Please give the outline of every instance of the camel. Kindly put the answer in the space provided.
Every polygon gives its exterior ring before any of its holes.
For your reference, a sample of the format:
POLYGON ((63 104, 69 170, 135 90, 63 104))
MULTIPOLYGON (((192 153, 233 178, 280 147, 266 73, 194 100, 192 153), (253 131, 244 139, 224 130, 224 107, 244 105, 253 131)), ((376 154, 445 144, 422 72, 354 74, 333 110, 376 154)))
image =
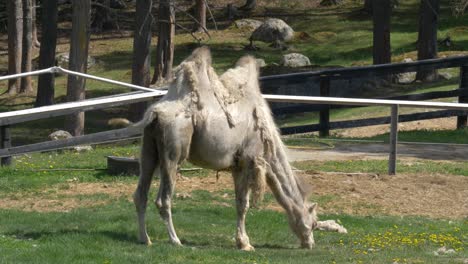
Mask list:
POLYGON ((165 96, 148 108, 142 120, 137 124, 143 129, 139 181, 134 196, 134 202, 137 210, 138 236, 140 242, 150 245, 151 241, 146 230, 145 215, 149 190, 154 172, 160 175, 160 186, 155 203, 166 226, 170 241, 177 245, 181 245, 173 224, 171 209, 171 199, 174 192, 177 171, 183 161, 187 160, 195 165, 215 170, 231 169, 235 189, 237 216, 236 244, 239 249, 249 251, 254 249, 249 240, 245 226, 246 215, 251 193, 253 203, 259 202, 267 184, 277 201, 285 209, 291 229, 299 239, 302 248, 312 248, 314 244, 313 230, 317 227, 316 204, 308 202, 306 185, 294 174, 287 159, 285 149, 267 103, 261 95, 258 79, 259 74, 256 60, 250 56, 242 57, 233 68, 218 77, 211 65, 211 55, 208 48, 202 47, 197 49, 174 70, 174 77, 165 96))

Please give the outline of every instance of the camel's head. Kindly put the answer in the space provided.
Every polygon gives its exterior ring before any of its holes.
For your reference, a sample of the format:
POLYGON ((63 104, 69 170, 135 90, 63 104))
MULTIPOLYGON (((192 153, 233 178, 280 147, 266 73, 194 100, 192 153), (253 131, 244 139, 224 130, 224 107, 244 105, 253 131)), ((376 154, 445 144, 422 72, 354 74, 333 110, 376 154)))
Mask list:
POLYGON ((317 206, 316 202, 311 204, 305 204, 303 212, 301 218, 297 219, 294 228, 293 226, 293 230, 301 241, 301 247, 309 249, 313 247, 315 243, 313 235, 313 231, 317 225, 317 214, 316 212, 317 206))

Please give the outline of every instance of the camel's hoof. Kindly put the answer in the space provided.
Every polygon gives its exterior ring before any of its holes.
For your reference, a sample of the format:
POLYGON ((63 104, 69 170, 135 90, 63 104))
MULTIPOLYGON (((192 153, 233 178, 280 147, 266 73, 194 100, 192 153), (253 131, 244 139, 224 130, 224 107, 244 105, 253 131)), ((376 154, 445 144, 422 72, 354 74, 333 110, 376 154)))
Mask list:
POLYGON ((152 244, 151 240, 148 238, 146 239, 140 239, 139 242, 141 244, 148 245, 146 246, 151 246, 152 244))
POLYGON ((170 240, 171 244, 178 246, 183 246, 183 244, 179 241, 181 240, 171 240, 171 242, 170 240))
POLYGON ((240 246, 239 249, 243 251, 255 251, 255 248, 249 244, 249 245, 240 246))
POLYGON ((303 243, 305 244, 301 244, 301 248, 306 249, 312 249, 315 245, 315 243, 303 243))

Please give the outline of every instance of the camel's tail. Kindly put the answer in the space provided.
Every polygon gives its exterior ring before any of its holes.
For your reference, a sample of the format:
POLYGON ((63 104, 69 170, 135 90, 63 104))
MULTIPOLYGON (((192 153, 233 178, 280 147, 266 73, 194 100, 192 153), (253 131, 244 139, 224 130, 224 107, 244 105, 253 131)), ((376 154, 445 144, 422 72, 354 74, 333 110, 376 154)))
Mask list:
POLYGON ((136 123, 133 124, 129 127, 136 129, 140 129, 141 130, 153 121, 157 116, 153 108, 154 107, 149 107, 145 113, 142 119, 136 123))

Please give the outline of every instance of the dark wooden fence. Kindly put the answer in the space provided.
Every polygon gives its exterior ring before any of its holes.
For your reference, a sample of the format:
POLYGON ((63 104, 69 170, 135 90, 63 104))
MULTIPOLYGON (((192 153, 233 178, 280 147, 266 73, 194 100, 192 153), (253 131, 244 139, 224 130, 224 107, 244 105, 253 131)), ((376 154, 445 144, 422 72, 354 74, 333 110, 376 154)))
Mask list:
MULTIPOLYGON (((123 95, 94 99, 62 105, 49 106, 45 112, 43 108, 37 108, 5 113, 0 113, 0 149, 1 165, 9 165, 11 161, 10 156, 26 153, 59 149, 85 144, 94 144, 121 140, 139 136, 141 131, 132 127, 96 133, 69 139, 37 143, 23 146, 11 147, 11 138, 9 127, 17 123, 55 116, 59 116, 81 111, 86 111, 150 100, 154 100, 161 96, 157 91, 142 93, 130 93, 123 95)), ((440 68, 460 67, 460 88, 450 91, 433 92, 414 95, 399 96, 390 98, 396 100, 425 100, 450 97, 458 97, 460 103, 468 103, 468 56, 420 61, 408 63, 402 63, 337 69, 261 77, 260 81, 266 86, 270 82, 280 82, 284 84, 293 83, 301 83, 314 81, 320 83, 320 91, 322 96, 329 96, 330 80, 345 78, 355 78, 361 76, 369 76, 374 77, 382 75, 416 71, 427 67, 440 68)), ((291 113, 310 111, 320 111, 320 123, 306 126, 290 127, 282 128, 283 134, 301 133, 315 131, 320 131, 320 135, 327 135, 330 129, 347 128, 390 123, 390 117, 374 118, 360 120, 329 122, 329 112, 332 107, 328 105, 319 104, 316 105, 299 106, 290 108, 291 113)), ((466 127, 468 111, 463 110, 444 110, 425 113, 399 115, 399 122, 403 122, 452 116, 458 116, 458 127, 466 127)))
MULTIPOLYGON (((326 97, 330 96, 330 81, 340 79, 348 79, 368 77, 371 78, 377 78, 394 74, 410 72, 431 68, 435 69, 452 68, 460 68, 460 79, 459 88, 449 91, 440 91, 389 97, 381 97, 377 99, 404 100, 418 101, 454 97, 458 97, 458 102, 463 103, 468 103, 468 56, 461 56, 438 59, 435 59, 405 63, 398 63, 336 69, 327 69, 319 71, 267 76, 260 78, 262 85, 264 91, 268 92, 268 85, 277 85, 300 84, 310 82, 317 82, 320 87, 320 96, 326 97)), ((285 127, 281 128, 282 134, 290 134, 312 132, 319 131, 320 136, 328 136, 331 129, 335 129, 350 128, 382 124, 390 124, 389 117, 375 118, 335 122, 330 122, 330 109, 338 108, 351 107, 336 105, 332 106, 328 105, 295 105, 279 108, 281 109, 272 109, 274 114, 285 113, 290 114, 308 112, 319 112, 319 123, 310 125, 303 126, 285 127)), ((458 116, 457 128, 467 127, 467 111, 442 110, 424 113, 409 114, 400 116, 400 122, 405 122, 446 117, 458 116)))

